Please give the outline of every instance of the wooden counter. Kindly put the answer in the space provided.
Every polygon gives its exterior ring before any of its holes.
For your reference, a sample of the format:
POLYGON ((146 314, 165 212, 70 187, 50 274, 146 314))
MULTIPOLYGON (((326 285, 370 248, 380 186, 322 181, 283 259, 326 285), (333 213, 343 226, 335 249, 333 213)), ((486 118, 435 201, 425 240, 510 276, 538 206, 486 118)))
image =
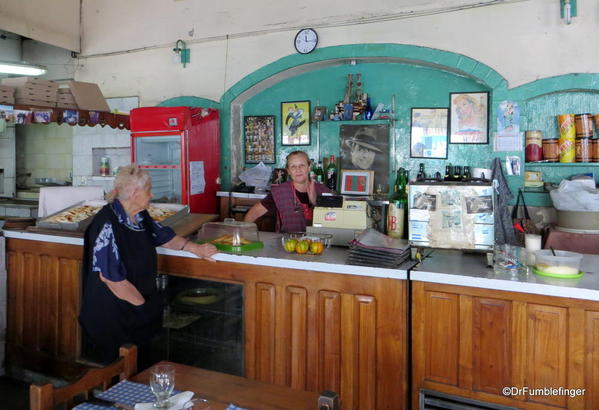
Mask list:
MULTIPOLYGON (((407 378, 407 284, 404 272, 344 265, 342 256, 346 250, 334 249, 319 262, 314 256, 285 260, 283 254, 275 258, 218 254, 220 258, 235 260, 212 263, 193 257, 183 257, 181 252, 160 249, 158 262, 160 271, 174 275, 244 284, 245 374, 248 378, 310 391, 334 390, 340 394, 344 409, 391 409, 406 408, 408 395, 407 378), (267 270, 260 262, 268 259, 273 263, 267 270), (374 276, 363 276, 359 272, 370 272, 374 276)), ((15 233, 7 242, 8 268, 9 320, 7 354, 8 364, 46 372, 77 360, 80 352, 80 331, 77 320, 80 303, 79 273, 82 247, 80 238, 61 238, 65 243, 53 243, 50 236, 39 236, 50 241, 19 239, 15 233)), ((280 248, 280 242, 273 236, 271 246, 280 248)))

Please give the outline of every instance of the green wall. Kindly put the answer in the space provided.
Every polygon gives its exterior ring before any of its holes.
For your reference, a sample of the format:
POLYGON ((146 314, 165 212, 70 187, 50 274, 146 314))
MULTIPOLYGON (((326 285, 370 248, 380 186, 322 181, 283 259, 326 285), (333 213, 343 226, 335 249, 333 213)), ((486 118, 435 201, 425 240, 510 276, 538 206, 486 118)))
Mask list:
MULTIPOLYGON (((275 115, 276 166, 280 167, 284 165, 286 155, 293 150, 300 149, 305 150, 311 158, 339 156, 339 124, 352 124, 356 121, 326 121, 311 124, 311 146, 281 146, 281 115, 280 102, 306 100, 311 101, 311 110, 317 105, 324 105, 330 110, 336 103, 343 99, 348 75, 360 73, 362 81, 362 90, 370 95, 374 106, 380 102, 390 107, 395 98, 395 110, 394 121, 388 121, 391 129, 389 147, 393 147, 391 138, 395 138, 395 159, 393 151, 389 153, 390 174, 388 184, 392 185, 395 171, 394 162, 399 166, 410 169, 411 175, 415 175, 420 162, 425 163, 427 173, 432 174, 436 171, 443 173, 446 162, 463 165, 486 166, 490 164, 492 153, 487 145, 479 145, 449 144, 448 160, 410 159, 410 116, 412 107, 448 107, 449 93, 457 91, 488 91, 486 87, 469 78, 437 69, 415 65, 392 63, 366 63, 354 65, 346 64, 315 70, 283 81, 263 91, 243 104, 243 115, 275 115)), ((370 121, 363 121, 358 124, 368 124, 370 121)), ((244 164, 250 168, 255 164, 244 164)))
MULTIPOLYGON (((391 124, 396 145, 395 155, 390 160, 391 171, 397 166, 408 167, 413 175, 419 163, 424 162, 428 173, 442 171, 447 161, 455 165, 489 166, 492 158, 499 157, 503 162, 507 155, 518 155, 524 165, 524 152, 493 152, 493 134, 496 129, 496 107, 504 100, 516 101, 520 107, 521 130, 541 129, 547 138, 557 134, 555 115, 566 113, 599 113, 599 74, 570 74, 539 80, 510 89, 505 78, 488 66, 467 56, 435 49, 402 44, 356 44, 321 48, 307 55, 292 54, 266 65, 245 77, 227 90, 220 101, 222 146, 221 176, 223 189, 231 188, 231 162, 240 160, 231 156, 231 143, 243 146, 243 135, 231 142, 231 108, 233 103, 241 104, 243 115, 276 115, 277 166, 281 166, 288 151, 305 148, 313 157, 339 154, 338 122, 324 122, 311 126, 312 145, 308 147, 280 147, 280 105, 281 101, 310 100, 313 105, 324 105, 329 108, 344 97, 346 74, 361 72, 364 91, 370 94, 375 104, 381 101, 389 106, 394 95, 396 103, 396 114, 391 124), (449 92, 476 91, 490 91, 490 145, 475 145, 449 144, 448 160, 410 159, 408 154, 410 107, 447 107, 449 92), (367 59, 379 61, 383 58, 393 60, 389 63, 373 62, 354 65, 346 64, 306 70, 304 74, 293 74, 292 70, 311 64, 341 59, 367 59), (280 76, 285 79, 246 100, 243 94, 275 76, 280 76), (316 147, 316 139, 320 135, 320 154, 316 147)), ((525 165, 525 169, 542 171, 546 181, 555 182, 573 174, 598 171, 598 164, 525 165)), ((219 106, 212 101, 187 96, 167 101, 168 105, 190 105, 219 106)), ((547 194, 527 193, 527 204, 532 205, 552 205, 547 194)), ((506 177, 514 195, 523 184, 523 175, 506 177)))

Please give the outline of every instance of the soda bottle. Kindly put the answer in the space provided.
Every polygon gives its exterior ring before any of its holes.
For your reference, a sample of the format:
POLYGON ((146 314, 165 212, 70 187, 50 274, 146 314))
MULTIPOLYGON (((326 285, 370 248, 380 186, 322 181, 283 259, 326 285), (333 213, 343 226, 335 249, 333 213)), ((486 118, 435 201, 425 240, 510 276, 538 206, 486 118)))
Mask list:
POLYGON ((317 165, 315 161, 312 158, 311 161, 311 165, 310 172, 309 176, 311 181, 317 181, 316 176, 317 165))
POLYGON ((453 173, 452 166, 450 165, 446 165, 445 169, 445 173, 444 180, 447 181, 451 181, 453 177, 453 173))
POLYGON ((424 166, 424 163, 420 163, 419 166, 419 171, 417 175, 417 181, 421 181, 425 179, 426 177, 424 166))
POLYGON ((331 191, 336 191, 337 183, 337 172, 334 155, 331 155, 330 158, 329 163, 327 167, 326 178, 326 184, 331 191))
POLYGON ((319 161, 315 172, 316 176, 316 181, 320 183, 324 183, 324 173, 322 165, 323 164, 319 161))

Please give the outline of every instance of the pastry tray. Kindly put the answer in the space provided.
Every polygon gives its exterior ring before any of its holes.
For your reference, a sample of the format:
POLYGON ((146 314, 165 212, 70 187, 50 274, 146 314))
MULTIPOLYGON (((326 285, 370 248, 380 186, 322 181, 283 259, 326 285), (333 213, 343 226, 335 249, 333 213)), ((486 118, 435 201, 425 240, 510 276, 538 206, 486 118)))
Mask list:
POLYGON ((177 212, 164 220, 159 222, 162 225, 171 227, 177 222, 189 214, 189 209, 187 205, 170 203, 151 203, 150 207, 164 208, 175 211, 177 212))
POLYGON ((94 214, 78 222, 60 222, 52 221, 51 219, 58 215, 59 215, 73 209, 84 206, 92 206, 99 207, 98 210, 105 205, 107 202, 103 200, 85 200, 70 206, 46 217, 37 220, 36 226, 41 228, 72 231, 84 231, 90 223, 93 218, 94 214))

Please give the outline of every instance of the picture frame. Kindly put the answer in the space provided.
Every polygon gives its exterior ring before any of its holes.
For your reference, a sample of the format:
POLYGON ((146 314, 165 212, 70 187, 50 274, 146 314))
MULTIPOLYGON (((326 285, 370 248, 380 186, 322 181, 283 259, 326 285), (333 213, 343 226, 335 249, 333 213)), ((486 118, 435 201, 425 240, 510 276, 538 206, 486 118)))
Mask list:
POLYGON ((410 139, 410 158, 435 159, 447 159, 448 145, 448 108, 411 108, 410 139))
POLYGON ((281 145, 285 146, 296 145, 310 145, 310 118, 311 114, 310 107, 310 101, 290 101, 290 102, 281 102, 281 145))
POLYGON ((274 168, 272 171, 270 183, 272 184, 270 185, 275 185, 283 183, 287 181, 288 175, 287 170, 284 168, 274 168))
POLYGON ((325 106, 316 106, 314 109, 313 121, 322 121, 326 120, 327 111, 327 107, 325 106))
POLYGON ((341 194, 350 195, 372 195, 374 184, 374 170, 341 170, 341 194))
POLYGON ((460 93, 450 93, 449 104, 449 143, 454 144, 489 144, 488 134, 489 124, 489 92, 462 92, 460 93))
POLYGON ((275 139, 275 116, 244 116, 244 131, 245 163, 258 163, 262 162, 266 164, 273 164, 276 162, 275 139))

